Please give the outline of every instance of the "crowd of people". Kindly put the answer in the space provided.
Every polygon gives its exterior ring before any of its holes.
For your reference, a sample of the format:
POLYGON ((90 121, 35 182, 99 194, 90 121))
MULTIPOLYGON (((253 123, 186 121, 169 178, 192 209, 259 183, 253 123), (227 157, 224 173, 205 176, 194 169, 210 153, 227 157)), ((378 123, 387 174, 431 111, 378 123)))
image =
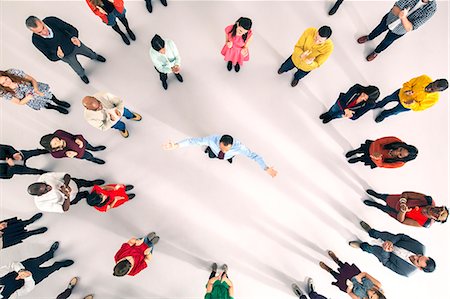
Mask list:
MULTIPOLYGON (((11 179, 15 175, 39 175, 37 181, 26 188, 38 209, 43 212, 64 213, 82 200, 100 212, 105 212, 124 204, 135 197, 132 185, 105 182, 101 179, 90 180, 72 177, 69 173, 31 168, 26 165, 27 160, 35 156, 49 154, 54 158, 76 158, 103 165, 107 162, 90 153, 107 150, 105 145, 92 146, 81 134, 54 128, 54 132, 43 136, 40 140, 41 149, 17 150, 12 145, 0 144, 0 179, 11 179)), ((378 101, 382 92, 377 86, 356 84, 344 93, 340 93, 334 105, 318 117, 325 123, 337 118, 356 120, 372 109, 382 108, 390 102, 396 102, 396 107, 381 111, 374 121, 378 123, 393 115, 409 111, 424 111, 438 102, 439 94, 449 88, 447 79, 433 79, 425 74, 405 82, 400 89, 378 101)), ((105 58, 81 42, 76 27, 52 15, 42 19, 31 15, 25 21, 25 25, 32 33, 32 44, 51 61, 62 61, 68 64, 85 84, 89 84, 89 80, 76 55, 82 55, 99 62, 107 62, 105 58)), ((409 276, 418 270, 428 273, 435 271, 437 261, 425 255, 425 245, 406 234, 378 231, 362 220, 359 224, 373 240, 371 244, 358 240, 350 241, 349 245, 376 256, 382 265, 402 276, 409 276)), ((366 193, 377 200, 364 200, 365 205, 375 207, 404 225, 429 228, 434 222, 445 223, 448 217, 448 207, 437 206, 431 196, 409 191, 398 194, 381 194, 369 189, 366 193)), ((387 30, 386 38, 366 57, 367 61, 372 61, 396 40, 423 25, 432 17, 437 8, 435 0, 398 0, 371 33, 356 39, 359 44, 369 42, 387 30)), ((0 94, 3 99, 18 105, 26 105, 35 110, 51 109, 68 115, 71 104, 55 97, 48 84, 40 82, 21 69, 0 70, 0 94)), ((296 69, 290 84, 293 88, 313 70, 322 66, 333 54, 332 28, 328 26, 305 29, 294 47, 293 53, 280 65, 278 75, 296 69)), ((0 276, 0 299, 27 294, 46 277, 62 268, 71 266, 75 261, 66 259, 47 267, 40 266, 54 257, 60 242, 56 242, 41 256, 14 263, 2 268, 0 276)), ((373 140, 367 140, 358 148, 350 151, 345 155, 349 163, 361 162, 372 168, 398 168, 417 158, 419 149, 395 137, 389 136, 373 140)), ((125 139, 130 134, 123 120, 142 121, 142 116, 126 107, 123 99, 108 92, 99 92, 82 98, 85 122, 102 131, 116 128, 125 139)), ((225 134, 214 134, 206 137, 196 137, 164 144, 163 149, 172 150, 192 145, 203 146, 205 154, 212 159, 225 160, 231 164, 236 155, 243 155, 253 160, 273 179, 278 173, 273 166, 268 166, 263 158, 232 136, 225 134)), ((333 284, 354 299, 386 299, 381 282, 366 272, 362 272, 356 265, 342 262, 331 249, 327 254, 339 266, 336 271, 322 261, 318 264, 335 278, 333 284)), ((153 251, 160 238, 154 231, 145 236, 131 238, 121 246, 114 257, 115 265, 111 265, 113 276, 135 276, 147 267, 153 256, 153 251)), ((225 40, 221 51, 228 71, 238 72, 250 59, 250 46, 253 39, 252 19, 241 17, 225 28, 225 40)), ((168 89, 167 76, 172 73, 179 82, 183 82, 181 71, 181 57, 175 42, 155 34, 149 43, 149 55, 164 89, 168 89)), ((88 7, 108 26, 118 33, 126 45, 137 38, 129 26, 123 0, 86 0, 88 7), (118 27, 117 18, 125 28, 126 34, 118 27)), ((21 243, 31 236, 46 233, 47 226, 28 231, 28 227, 44 215, 39 212, 26 221, 15 217, 0 221, 0 249, 7 248, 21 243)), ((225 263, 219 273, 217 263, 212 263, 210 276, 206 284, 205 299, 225 299, 234 297, 234 286, 228 276, 229 268, 225 263)), ((313 278, 308 278, 306 294, 312 299, 327 299, 316 291, 313 278)), ((62 299, 70 296, 79 279, 74 276, 67 287, 57 298, 62 299)), ((292 286, 294 294, 301 299, 308 298, 295 282, 292 286)), ((335 14, 344 0, 338 0, 330 10, 329 15, 335 14)), ((153 8, 151 0, 145 0, 146 9, 151 13, 153 8)), ((89 294, 84 299, 92 299, 95 295, 89 294)), ((166 0, 161 0, 162 6, 167 6, 166 0)))

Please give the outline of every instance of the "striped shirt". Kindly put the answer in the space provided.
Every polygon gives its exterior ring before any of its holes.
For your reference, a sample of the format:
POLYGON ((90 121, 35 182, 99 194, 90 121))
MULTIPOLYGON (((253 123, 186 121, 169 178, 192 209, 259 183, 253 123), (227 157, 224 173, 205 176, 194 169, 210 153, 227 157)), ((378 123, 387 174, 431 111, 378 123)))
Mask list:
MULTIPOLYGON (((427 4, 416 10, 407 16, 408 20, 412 23, 414 31, 421 26, 432 17, 436 10, 437 5, 435 1, 429 0, 427 4)), ((406 9, 412 10, 421 0, 400 0, 395 3, 395 6, 399 7, 401 10, 406 9)), ((403 35, 407 32, 401 23, 394 28, 390 31, 398 35, 403 35)), ((386 21, 387 25, 391 24, 399 19, 397 15, 396 17, 391 10, 388 14, 386 21)))

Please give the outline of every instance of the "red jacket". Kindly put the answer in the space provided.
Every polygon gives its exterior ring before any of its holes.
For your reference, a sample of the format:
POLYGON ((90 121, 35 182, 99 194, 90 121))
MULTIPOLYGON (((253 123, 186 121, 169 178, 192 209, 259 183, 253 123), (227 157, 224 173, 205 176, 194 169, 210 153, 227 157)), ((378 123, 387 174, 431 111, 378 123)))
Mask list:
POLYGON ((372 156, 375 152, 380 153, 382 154, 381 159, 377 160, 372 158, 372 160, 378 167, 383 168, 397 168, 402 166, 406 163, 402 161, 398 161, 391 163, 385 162, 385 159, 389 157, 388 155, 389 151, 383 148, 385 145, 396 142, 402 142, 401 140, 395 137, 384 137, 374 141, 370 146, 369 149, 369 154, 372 156))
MULTIPOLYGON (((90 1, 88 0, 86 0, 86 2, 90 8, 94 13, 96 15, 100 17, 104 23, 108 24, 108 20, 107 15, 103 14, 97 6, 92 5, 90 1)), ((123 0, 115 0, 111 1, 115 8, 119 13, 123 13, 124 9, 124 5, 123 0)), ((110 1, 108 0, 102 0, 105 1, 110 1)))

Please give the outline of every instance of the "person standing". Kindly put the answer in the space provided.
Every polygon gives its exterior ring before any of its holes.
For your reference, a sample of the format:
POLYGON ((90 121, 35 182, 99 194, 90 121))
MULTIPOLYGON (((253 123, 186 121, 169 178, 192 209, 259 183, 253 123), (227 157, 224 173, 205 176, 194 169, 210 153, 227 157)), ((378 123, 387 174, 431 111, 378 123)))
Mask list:
MULTIPOLYGON (((73 277, 70 281, 67 287, 63 292, 58 295, 56 299, 66 299, 70 297, 72 293, 73 290, 77 284, 79 279, 78 277, 73 277)), ((95 297, 91 294, 88 295, 83 298, 84 299, 92 299, 95 297)))
POLYGON ((222 267, 222 273, 216 276, 217 268, 218 268, 217 263, 213 263, 211 267, 212 272, 209 277, 206 287, 206 293, 204 299, 234 299, 234 287, 232 281, 228 277, 228 267, 225 263, 222 267))
POLYGON ((23 240, 33 235, 41 234, 45 233, 48 229, 47 227, 43 227, 33 230, 28 231, 26 228, 29 225, 33 223, 42 217, 42 213, 37 213, 28 220, 22 220, 15 217, 7 219, 0 221, 0 250, 6 248, 22 243, 23 240))
POLYGON ((125 123, 121 121, 122 116, 135 121, 139 121, 143 118, 138 113, 132 112, 126 108, 123 102, 119 97, 107 92, 99 92, 91 96, 87 96, 82 99, 82 103, 85 108, 84 112, 84 116, 88 123, 99 130, 105 131, 113 128, 120 131, 122 136, 126 138, 130 135, 126 128, 125 123))
POLYGON ((122 39, 125 44, 130 45, 130 42, 126 35, 122 32, 117 23, 116 19, 119 19, 124 26, 131 40, 136 40, 136 36, 132 31, 129 26, 128 21, 125 15, 126 11, 123 0, 86 0, 86 2, 94 14, 98 16, 107 26, 109 26, 116 32, 120 35, 122 39))
POLYGON ((36 169, 26 166, 26 163, 29 158, 45 154, 48 154, 48 151, 44 149, 27 150, 23 150, 19 151, 12 147, 8 145, 0 144, 0 179, 8 179, 12 178, 16 174, 42 174, 46 172, 45 170, 36 169))
POLYGON ((107 148, 104 146, 99 146, 93 147, 81 134, 74 135, 62 130, 58 130, 53 133, 45 135, 40 139, 40 143, 45 149, 49 151, 52 156, 53 157, 58 159, 67 157, 69 158, 84 159, 93 162, 97 164, 104 164, 105 161, 95 157, 87 150, 96 151, 101 151, 107 148))
POLYGON ((132 238, 126 243, 124 243, 114 257, 116 263, 113 271, 113 275, 119 277, 127 275, 134 276, 147 267, 152 258, 153 246, 157 244, 160 238, 155 232, 152 232, 143 238, 132 238))
POLYGON ((88 205, 93 206, 97 210, 101 212, 106 212, 112 208, 116 208, 123 204, 129 200, 134 198, 136 194, 127 194, 126 192, 131 190, 135 187, 131 185, 115 184, 109 184, 104 186, 95 185, 87 197, 87 201, 88 205))
POLYGON ((243 62, 249 60, 249 52, 248 47, 253 38, 252 29, 251 31, 252 23, 251 19, 244 17, 240 17, 234 24, 230 25, 225 28, 225 44, 222 49, 221 53, 224 57, 224 59, 227 63, 227 68, 230 72, 233 66, 236 72, 239 72, 240 68, 243 64, 243 62))
POLYGON ((333 6, 330 10, 328 14, 330 15, 330 16, 335 14, 344 0, 337 0, 333 6))
POLYGON ((50 61, 57 61, 61 60, 66 63, 74 70, 84 83, 88 84, 89 80, 85 73, 84 69, 79 62, 76 56, 81 55, 88 57, 93 60, 103 62, 107 61, 104 57, 96 53, 91 49, 83 44, 78 38, 78 30, 73 26, 63 21, 56 17, 47 17, 42 20, 34 16, 31 16, 26 19, 26 27, 33 32, 32 39, 34 46, 46 56, 50 61))
MULTIPOLYGON (((152 13, 153 8, 152 5, 151 0, 145 0, 146 4, 146 7, 149 13, 152 13)), ((167 0, 160 0, 161 4, 166 7, 167 5, 167 0)))
POLYGON ((380 194, 370 189, 365 191, 370 195, 378 199, 380 199, 386 204, 379 204, 378 202, 370 200, 364 200, 364 204, 377 208, 384 212, 401 223, 411 226, 428 228, 435 222, 445 223, 447 221, 449 212, 447 207, 443 206, 436 207, 432 197, 421 193, 407 191, 400 194, 380 194))
POLYGON ((151 41, 150 57, 153 63, 155 68, 158 73, 164 89, 167 90, 168 87, 167 82, 167 78, 169 73, 173 73, 179 82, 183 82, 183 78, 180 73, 181 59, 180 55, 177 48, 175 44, 172 40, 167 39, 167 40, 162 39, 157 33, 151 41))
POLYGON ((67 102, 58 100, 50 90, 49 85, 37 81, 32 77, 21 70, 17 69, 10 69, 6 71, 0 71, 0 96, 6 100, 18 105, 26 105, 35 110, 39 110, 43 108, 48 109, 53 109, 63 114, 67 114, 70 112, 66 109, 71 105, 67 102))
POLYGON ((372 238, 382 240, 375 245, 371 245, 366 242, 354 241, 349 242, 349 245, 354 248, 359 248, 364 251, 375 255, 382 264, 386 267, 400 275, 408 277, 418 269, 423 271, 426 273, 430 273, 435 270, 436 264, 432 258, 424 256, 425 250, 425 246, 418 241, 404 234, 394 234, 387 232, 381 232, 372 228, 365 222, 361 220, 360 225, 372 238))
POLYGON ((380 94, 380 92, 378 88, 374 86, 370 86, 364 87, 359 84, 355 84, 345 93, 340 93, 339 97, 334 105, 330 108, 328 112, 321 114, 319 118, 321 119, 324 124, 329 122, 334 119, 344 117, 348 119, 355 120, 362 116, 364 114, 371 109, 373 109, 380 94))
MULTIPOLYGON (((308 284, 308 295, 310 299, 327 299, 325 296, 318 294, 315 290, 314 282, 312 278, 309 278, 308 281, 307 286, 308 284)), ((300 299, 307 299, 307 298, 303 293, 300 288, 295 282, 293 285, 292 283, 292 288, 295 295, 300 299)))
POLYGON ((282 64, 278 70, 278 75, 296 68, 297 70, 291 83, 292 88, 298 85, 299 80, 306 76, 311 71, 321 66, 329 57, 333 51, 334 47, 333 42, 329 39, 332 33, 330 26, 323 26, 318 29, 314 28, 309 28, 305 30, 295 46, 293 54, 282 64))
POLYGON ((392 109, 384 110, 376 117, 375 121, 378 123, 382 121, 386 118, 407 111, 423 111, 433 106, 439 100, 439 93, 447 89, 448 87, 448 81, 445 79, 440 79, 433 81, 428 75, 422 75, 404 83, 402 88, 397 90, 389 96, 378 102, 375 108, 380 108, 391 102, 395 102, 398 104, 392 109))
POLYGON ((389 136, 387 137, 380 138, 374 141, 370 140, 366 140, 358 149, 352 150, 346 153, 346 158, 350 158, 347 162, 352 163, 362 162, 366 165, 370 166, 372 169, 377 167, 384 168, 395 168, 402 167, 405 163, 415 159, 418 155, 418 151, 416 147, 405 143, 396 137, 389 136), (358 157, 352 157, 356 155, 358 157))
POLYGON ((402 37, 407 33, 417 29, 428 21, 435 13, 437 5, 435 0, 400 0, 395 3, 390 12, 385 15, 377 26, 369 35, 365 35, 358 38, 357 42, 361 44, 374 39, 387 30, 388 32, 382 41, 366 58, 367 61, 372 61, 383 51, 389 47, 394 41, 402 37))
POLYGON ((50 250, 38 257, 30 258, 20 262, 12 262, 6 267, 0 268, 2 271, 0 278, 0 298, 6 299, 11 297, 14 298, 27 294, 32 291, 34 287, 50 275, 62 268, 71 266, 74 262, 73 260, 64 260, 53 263, 51 266, 43 267, 40 266, 52 258, 53 258, 55 252, 59 246, 59 242, 54 242, 51 247, 50 250))
POLYGON ((227 135, 214 135, 206 137, 192 138, 186 139, 177 143, 169 142, 162 147, 166 150, 171 150, 193 145, 198 145, 207 146, 204 153, 208 154, 209 158, 217 158, 221 160, 227 160, 231 164, 235 155, 240 154, 244 155, 258 163, 258 165, 272 177, 277 176, 277 171, 272 167, 268 167, 261 156, 251 151, 238 140, 234 140, 233 136, 227 135))
POLYGON ((50 172, 42 175, 39 177, 38 182, 29 185, 27 190, 29 194, 34 196, 34 201, 38 209, 42 211, 49 212, 63 213, 69 210, 70 205, 75 205, 82 199, 87 197, 89 193, 88 191, 80 191, 81 188, 86 187, 91 187, 100 184, 105 184, 104 180, 97 179, 93 181, 89 181, 82 179, 72 178, 69 174, 65 173, 50 172))

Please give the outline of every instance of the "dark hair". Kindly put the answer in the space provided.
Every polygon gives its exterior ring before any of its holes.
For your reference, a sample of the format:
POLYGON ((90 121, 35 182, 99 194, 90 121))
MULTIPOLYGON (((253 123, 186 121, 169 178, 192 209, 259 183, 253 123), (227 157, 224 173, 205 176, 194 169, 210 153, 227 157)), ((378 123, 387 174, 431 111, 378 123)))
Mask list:
POLYGON ((398 161, 405 162, 405 163, 409 161, 413 160, 417 157, 418 153, 418 149, 415 146, 409 145, 403 142, 395 142, 388 144, 384 145, 384 149, 390 150, 394 150, 399 148, 403 148, 407 150, 409 155, 404 158, 400 159, 401 158, 388 158, 384 160, 385 162, 389 163, 393 163, 398 161))
POLYGON ((41 20, 35 16, 30 16, 26 19, 25 23, 26 27, 31 28, 36 28, 37 26, 37 22, 41 20))
POLYGON ((331 28, 328 26, 323 26, 319 28, 318 32, 319 36, 321 36, 323 38, 327 38, 327 39, 331 36, 332 32, 331 28))
MULTIPOLYGON (((0 69, 0 77, 4 76, 10 78, 12 82, 19 84, 26 84, 31 85, 31 80, 15 75, 12 74, 7 71, 1 71, 0 69)), ((10 93, 14 95, 15 93, 15 91, 8 87, 5 87, 0 84, 0 93, 10 93)))
POLYGON ((373 290, 378 297, 380 299, 386 299, 385 295, 378 289, 374 289, 376 290, 373 290))
POLYGON ((434 260, 430 257, 429 257, 426 263, 426 267, 422 268, 423 271, 427 273, 430 273, 434 271, 436 267, 436 264, 434 260))
POLYGON ((447 207, 445 206, 443 206, 444 210, 447 212, 447 216, 445 220, 442 221, 438 220, 434 220, 437 222, 443 223, 447 222, 448 218, 449 211, 447 207))
POLYGON ((126 259, 123 260, 119 262, 114 266, 113 273, 114 276, 118 276, 119 277, 124 276, 129 272, 132 267, 131 263, 126 259))
POLYGON ((448 81, 445 79, 439 79, 434 81, 437 83, 437 87, 442 91, 447 89, 448 87, 448 81))
POLYGON ((368 99, 367 102, 374 102, 379 98, 380 94, 380 93, 379 89, 375 86, 369 86, 361 88, 363 89, 360 91, 363 92, 368 95, 368 99))
MULTIPOLYGON (((251 19, 244 17, 240 17, 235 23, 229 33, 234 37, 235 35, 236 37, 236 33, 238 25, 242 27, 246 30, 250 30, 252 26, 252 22, 251 19)), ((246 41, 248 36, 248 32, 244 34, 243 33, 242 37, 244 41, 246 41)))
POLYGON ((151 41, 151 45, 154 50, 159 51, 165 47, 165 41, 157 34, 155 34, 151 41))
POLYGON ((102 198, 99 193, 93 192, 89 194, 88 195, 86 199, 88 204, 88 205, 92 206, 101 207, 107 204, 108 201, 106 200, 102 202, 102 198))
POLYGON ((223 143, 226 147, 227 146, 231 144, 232 146, 233 142, 233 137, 229 135, 223 135, 220 140, 219 142, 223 143))
POLYGON ((29 194, 34 196, 38 196, 43 195, 40 192, 41 187, 43 184, 46 185, 45 183, 41 182, 37 182, 30 185, 29 185, 27 190, 29 194))
POLYGON ((58 137, 53 134, 48 134, 41 137, 40 142, 40 143, 44 148, 45 149, 50 152, 55 151, 60 149, 53 149, 50 144, 51 140, 56 137, 58 137))

